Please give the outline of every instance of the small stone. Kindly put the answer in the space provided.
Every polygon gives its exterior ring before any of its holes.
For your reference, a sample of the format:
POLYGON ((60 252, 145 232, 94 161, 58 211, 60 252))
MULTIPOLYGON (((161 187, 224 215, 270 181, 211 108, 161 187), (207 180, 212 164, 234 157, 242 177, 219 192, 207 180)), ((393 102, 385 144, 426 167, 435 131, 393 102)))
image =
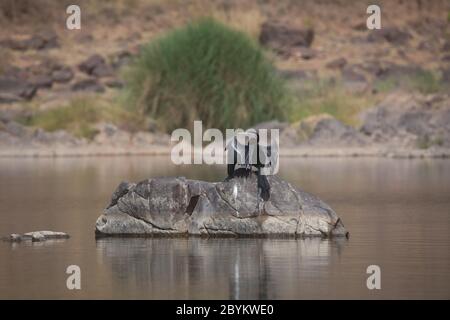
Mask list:
POLYGON ((108 77, 113 75, 113 71, 111 67, 109 65, 105 64, 100 64, 93 69, 91 75, 95 76, 96 77, 108 77))
POLYGON ((295 53, 296 50, 301 47, 310 47, 314 39, 314 30, 310 28, 300 29, 292 27, 276 21, 269 21, 262 24, 259 40, 262 45, 272 49, 279 54, 285 56, 289 56, 295 53))
POLYGON ((347 60, 345 58, 341 57, 342 58, 339 58, 332 60, 326 64, 326 67, 332 69, 340 69, 344 68, 347 64, 347 60))
POLYGON ((61 69, 53 71, 51 76, 54 82, 63 83, 69 82, 74 77, 74 73, 73 72, 70 68, 66 67, 61 69))
POLYGON ((370 42, 378 42, 383 40, 395 45, 402 45, 406 44, 409 39, 411 39, 411 35, 407 32, 395 27, 388 27, 378 30, 370 30, 369 35, 368 33, 367 40, 370 42))
POLYGON ((132 58, 132 53, 128 51, 124 50, 122 51, 117 53, 113 58, 112 64, 113 68, 118 69, 125 65, 129 64, 132 58))
POLYGON ((14 94, 6 93, 0 93, 0 103, 14 103, 23 101, 23 98, 14 94))
POLYGON ((447 40, 442 46, 441 50, 445 52, 449 52, 450 50, 450 40, 447 40))
POLYGON ((4 124, 4 131, 5 131, 14 136, 19 137, 26 137, 31 129, 28 128, 17 122, 13 121, 8 121, 8 122, 4 124))
POLYGON ((107 87, 112 88, 123 88, 124 84, 121 80, 117 79, 109 79, 104 82, 107 87))
POLYGON ((0 76, 0 94, 8 94, 10 97, 14 96, 29 100, 34 96, 37 90, 36 86, 24 79, 23 79, 18 75, 14 76, 0 76))
POLYGON ((31 82, 37 89, 42 88, 51 88, 53 84, 53 80, 52 77, 45 75, 40 75, 42 76, 37 76, 32 79, 31 82))
POLYGON ((75 91, 84 91, 95 92, 100 93, 105 91, 105 89, 97 80, 93 79, 84 79, 86 80, 81 80, 72 85, 72 90, 75 91))
POLYGON ((446 54, 441 57, 441 61, 448 62, 450 62, 450 54, 446 54))
POLYGON ((38 50, 55 48, 59 47, 58 38, 54 31, 48 30, 50 31, 41 32, 37 34, 32 35, 26 39, 23 40, 7 39, 1 41, 1 46, 7 47, 13 50, 18 50, 22 51, 27 50, 38 50))
POLYGON ((310 48, 300 48, 300 55, 302 59, 307 60, 313 59, 317 55, 316 51, 310 48))
POLYGON ((97 77, 105 77, 112 76, 113 74, 113 69, 108 65, 103 57, 97 54, 91 56, 86 60, 79 64, 79 70, 86 73, 86 74, 91 75, 97 77))

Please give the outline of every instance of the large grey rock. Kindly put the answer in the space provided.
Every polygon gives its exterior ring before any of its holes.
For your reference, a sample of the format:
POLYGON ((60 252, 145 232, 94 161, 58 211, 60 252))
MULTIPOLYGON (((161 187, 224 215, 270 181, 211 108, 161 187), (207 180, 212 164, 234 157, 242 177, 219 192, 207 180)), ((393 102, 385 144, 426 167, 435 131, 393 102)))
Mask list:
POLYGON ((110 203, 96 222, 96 234, 101 235, 174 235, 240 236, 347 236, 348 234, 336 213, 326 204, 316 197, 294 187, 276 176, 268 176, 271 189, 271 198, 265 203, 257 194, 256 176, 252 175, 247 178, 236 178, 226 181, 213 183, 187 179, 183 177, 169 178, 155 178, 142 181, 136 184, 125 182, 121 183, 113 195, 110 203))

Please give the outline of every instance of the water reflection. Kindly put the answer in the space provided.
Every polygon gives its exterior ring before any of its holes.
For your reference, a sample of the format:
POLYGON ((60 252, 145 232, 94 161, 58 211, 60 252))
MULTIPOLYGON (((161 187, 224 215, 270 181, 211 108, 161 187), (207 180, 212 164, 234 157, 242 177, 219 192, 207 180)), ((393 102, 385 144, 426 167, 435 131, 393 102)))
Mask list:
POLYGON ((120 279, 120 290, 126 290, 135 287, 146 294, 145 298, 181 298, 190 297, 240 299, 269 299, 278 298, 280 293, 290 287, 294 291, 298 286, 295 278, 310 277, 322 277, 326 275, 330 262, 340 255, 348 240, 343 239, 329 240, 316 238, 295 240, 271 239, 225 239, 179 238, 175 239, 163 238, 105 238, 96 240, 98 259, 110 267, 112 279, 120 279), (196 288, 202 288, 202 291, 213 293, 209 297, 201 292, 195 292, 196 288))
POLYGON ((8 241, 12 250, 18 250, 23 247, 40 248, 45 248, 64 244, 69 239, 47 239, 49 240, 41 241, 35 241, 27 240, 16 242, 10 242, 8 241))
POLYGON ((45 229, 68 232, 72 237, 63 242, 23 243, 15 245, 0 241, 0 298, 22 298, 148 299, 153 298, 220 299, 235 298, 326 299, 332 298, 397 299, 450 298, 450 292, 450 226, 449 222, 450 192, 450 160, 426 159, 407 160, 368 158, 347 158, 281 159, 280 176, 295 185, 318 196, 332 206, 343 220, 351 235, 349 242, 322 241, 318 239, 297 240, 229 239, 103 239, 96 242, 93 229, 96 220, 110 199, 111 193, 122 180, 137 181, 156 176, 184 176, 188 178, 218 181, 224 178, 226 170, 223 166, 175 166, 167 156, 156 157, 28 158, 0 159, 0 236, 45 229), (72 264, 79 265, 83 271, 83 289, 76 292, 67 290, 65 269, 72 264), (378 264, 382 269, 382 290, 366 290, 367 265, 378 264))

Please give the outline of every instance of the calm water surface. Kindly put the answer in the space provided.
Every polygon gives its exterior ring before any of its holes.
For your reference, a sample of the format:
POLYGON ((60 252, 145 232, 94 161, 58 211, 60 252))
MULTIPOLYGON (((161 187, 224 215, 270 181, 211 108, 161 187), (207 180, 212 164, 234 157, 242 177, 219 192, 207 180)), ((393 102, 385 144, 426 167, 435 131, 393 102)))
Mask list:
POLYGON ((118 183, 123 180, 136 181, 155 176, 176 175, 213 181, 223 179, 226 168, 218 166, 173 166, 168 157, 102 157, 98 158, 0 159, 0 235, 46 229, 69 232, 72 238, 62 241, 12 244, 0 241, 0 298, 66 298, 221 299, 384 298, 450 298, 450 160, 331 159, 282 159, 279 175, 296 185, 320 197, 331 205, 342 218, 351 235, 349 240, 237 239, 170 239, 118 238, 95 240, 94 225, 118 183), (66 290, 66 267, 72 264, 80 265, 82 275, 82 291, 66 290), (366 286, 366 267, 373 264, 379 265, 382 271, 381 290, 368 290, 366 286))

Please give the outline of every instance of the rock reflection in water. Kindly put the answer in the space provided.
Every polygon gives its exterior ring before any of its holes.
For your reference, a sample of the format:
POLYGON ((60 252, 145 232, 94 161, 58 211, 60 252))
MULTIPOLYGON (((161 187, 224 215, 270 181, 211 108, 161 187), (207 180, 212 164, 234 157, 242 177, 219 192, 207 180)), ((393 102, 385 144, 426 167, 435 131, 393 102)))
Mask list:
POLYGON ((306 239, 250 239, 154 238, 103 238, 97 240, 98 259, 111 270, 111 282, 120 287, 112 289, 128 291, 133 288, 143 298, 161 298, 246 299, 271 299, 282 298, 281 292, 297 292, 302 289, 301 280, 305 277, 323 277, 327 272, 330 261, 339 256, 347 240, 343 239, 329 240, 316 238, 306 239))

